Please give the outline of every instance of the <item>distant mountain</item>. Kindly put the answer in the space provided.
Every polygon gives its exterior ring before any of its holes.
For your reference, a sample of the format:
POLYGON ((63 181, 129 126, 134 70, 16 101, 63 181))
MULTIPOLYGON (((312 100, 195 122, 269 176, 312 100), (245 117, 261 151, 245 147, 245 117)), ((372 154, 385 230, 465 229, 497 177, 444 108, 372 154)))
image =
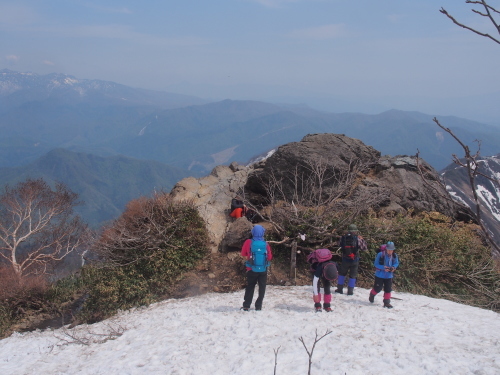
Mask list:
POLYGON ((170 191, 176 182, 187 176, 187 172, 166 165, 155 161, 144 161, 122 156, 103 157, 87 154, 77 153, 62 149, 55 149, 27 166, 12 168, 0 168, 0 186, 4 187, 7 183, 12 186, 27 178, 43 178, 50 183, 57 181, 65 183, 71 190, 79 194, 79 199, 85 203, 75 209, 90 225, 97 226, 106 221, 117 218, 130 200, 143 196, 147 196, 155 191, 170 191))
MULTIPOLYGON (((308 133, 338 133, 359 139, 389 155, 415 154, 419 149, 422 157, 437 169, 445 167, 451 160, 451 155, 461 150, 457 143, 432 121, 433 116, 420 113, 392 110, 376 115, 349 113, 336 114, 316 111, 304 107, 280 106, 260 102, 224 100, 220 102, 169 110, 145 117, 137 124, 136 129, 141 129, 140 136, 117 138, 107 143, 106 147, 137 158, 148 158, 161 161, 178 167, 208 173, 215 165, 236 161, 244 163, 256 156, 282 144, 299 140, 308 133)), ((482 151, 489 154, 500 152, 500 128, 454 117, 444 117, 439 119, 443 125, 453 129, 458 136, 472 146, 472 140, 482 139, 482 151)))
POLYGON ((167 109, 206 103, 204 99, 188 96, 133 88, 107 81, 79 79, 72 76, 61 74, 38 75, 31 73, 20 73, 5 69, 0 71, 0 131, 2 135, 0 142, 0 166, 18 166, 34 160, 55 147, 61 147, 104 155, 116 154, 115 150, 109 150, 101 147, 100 143, 120 136, 146 115, 167 109))
MULTIPOLYGON (((316 111, 304 106, 247 101, 227 100, 205 104, 201 99, 183 96, 168 94, 134 89, 110 82, 82 80, 69 76, 56 74, 41 76, 4 70, 0 72, 0 97, 2 102, 0 112, 0 167, 24 165, 54 148, 65 148, 73 151, 105 156, 120 154, 139 159, 154 160, 188 170, 194 174, 207 174, 214 166, 235 161, 244 164, 254 157, 286 143, 298 141, 308 134, 321 133, 336 133, 359 139, 388 155, 414 154, 419 150, 422 157, 439 171, 450 163, 452 154, 461 152, 460 148, 452 138, 433 123, 433 116, 420 113, 392 110, 376 115, 353 113, 332 113, 316 111)), ((482 139, 481 149, 483 154, 492 155, 500 152, 500 128, 454 117, 439 117, 440 122, 472 147, 475 139, 482 139)))
MULTIPOLYGON (((477 186, 476 191, 482 207, 483 217, 486 226, 489 230, 497 243, 500 244, 500 187, 489 180, 481 176, 477 176, 476 181, 477 186)), ((468 206, 475 212, 473 195, 469 183, 469 178, 466 169, 455 164, 451 164, 441 171, 441 174, 444 179, 447 189, 454 199, 468 206)), ((480 172, 489 177, 500 181, 500 154, 494 156, 481 158, 478 163, 480 172)))

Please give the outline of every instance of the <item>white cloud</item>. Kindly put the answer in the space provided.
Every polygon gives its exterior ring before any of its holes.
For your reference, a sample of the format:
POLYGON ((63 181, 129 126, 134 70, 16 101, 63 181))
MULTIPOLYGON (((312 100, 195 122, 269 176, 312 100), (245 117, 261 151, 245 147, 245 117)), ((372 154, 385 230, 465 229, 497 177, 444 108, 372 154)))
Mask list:
POLYGON ((12 62, 16 62, 20 60, 20 56, 14 55, 9 55, 5 57, 6 60, 12 62))
POLYGON ((288 34, 291 37, 305 39, 312 39, 321 40, 332 39, 340 37, 346 35, 346 29, 344 24, 330 24, 317 27, 296 30, 288 34))
POLYGON ((43 62, 42 60, 42 64, 50 66, 54 66, 56 64, 48 60, 44 60, 43 62))

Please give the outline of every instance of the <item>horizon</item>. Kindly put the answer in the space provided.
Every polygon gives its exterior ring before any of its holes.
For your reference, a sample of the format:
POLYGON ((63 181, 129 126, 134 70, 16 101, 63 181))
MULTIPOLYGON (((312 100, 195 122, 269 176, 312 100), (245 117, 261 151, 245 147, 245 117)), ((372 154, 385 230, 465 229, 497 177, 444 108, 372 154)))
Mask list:
POLYGON ((20 0, 15 2, 7 1, 0 5, 0 29, 8 38, 2 38, 0 67, 22 72, 29 71, 37 74, 62 73, 80 78, 110 81, 133 87, 196 96, 211 100, 231 99, 306 104, 312 108, 334 112, 360 112, 372 114, 394 109, 460 117, 500 125, 500 111, 495 104, 500 96, 496 83, 500 77, 496 65, 500 52, 493 42, 455 25, 438 10, 443 7, 460 21, 486 32, 492 30, 492 25, 471 11, 471 5, 450 0, 430 1, 392 0, 377 4, 366 0, 354 4, 331 0, 261 0, 219 1, 215 3, 163 2, 150 1, 148 7, 130 2, 108 2, 54 1, 49 6, 30 0, 20 0))

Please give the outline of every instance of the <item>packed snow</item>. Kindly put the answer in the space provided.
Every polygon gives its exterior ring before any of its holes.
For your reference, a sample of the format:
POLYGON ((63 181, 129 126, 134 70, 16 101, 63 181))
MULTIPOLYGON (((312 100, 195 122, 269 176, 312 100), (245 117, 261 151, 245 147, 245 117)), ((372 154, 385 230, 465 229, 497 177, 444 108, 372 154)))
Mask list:
POLYGON ((313 312, 312 287, 286 287, 268 286, 262 312, 253 310, 246 312, 240 310, 244 291, 227 294, 209 294, 183 299, 173 299, 119 314, 115 318, 92 325, 20 334, 16 333, 0 342, 0 374, 200 374, 275 374, 275 351, 277 355, 276 375, 308 374, 308 356, 302 342, 311 350, 317 333, 319 337, 330 331, 332 332, 317 342, 312 355, 312 374, 405 374, 500 374, 500 321, 498 313, 443 300, 402 293, 394 293, 393 309, 382 308, 382 295, 376 296, 374 305, 368 302, 368 289, 356 288, 354 296, 335 295, 332 302, 333 312, 313 312))

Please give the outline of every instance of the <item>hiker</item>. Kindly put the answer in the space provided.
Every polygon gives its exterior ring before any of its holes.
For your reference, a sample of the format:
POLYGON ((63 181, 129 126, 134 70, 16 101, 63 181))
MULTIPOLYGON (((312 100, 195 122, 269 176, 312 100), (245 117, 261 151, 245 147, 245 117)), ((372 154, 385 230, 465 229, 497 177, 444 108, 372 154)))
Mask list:
POLYGON ((340 246, 342 253, 342 261, 339 272, 338 283, 335 293, 343 294, 343 289, 346 276, 349 275, 347 295, 353 295, 354 288, 356 284, 356 280, 358 272, 360 256, 359 251, 367 251, 367 246, 366 242, 361 235, 360 236, 356 224, 349 224, 347 233, 340 238, 338 245, 340 246))
POLYGON ((231 209, 230 216, 234 218, 240 218, 246 215, 246 206, 241 198, 242 197, 237 196, 231 200, 231 209))
POLYGON ((246 272, 247 284, 245 290, 244 300, 242 310, 248 311, 252 303, 255 286, 258 284, 258 297, 255 303, 255 310, 261 310, 266 288, 267 276, 267 269, 270 265, 270 261, 272 260, 272 253, 271 248, 267 242, 264 239, 265 228, 260 225, 255 225, 251 230, 252 238, 245 241, 242 247, 241 255, 247 259, 246 266, 246 272))
POLYGON ((321 299, 320 284, 323 284, 324 294, 324 298, 323 309, 328 312, 332 312, 331 305, 332 296, 331 293, 331 286, 337 279, 338 275, 336 262, 331 261, 332 255, 331 251, 328 249, 317 249, 308 256, 307 260, 311 265, 311 270, 313 273, 313 299, 316 312, 321 312, 321 299))
POLYGON ((393 308, 390 302, 392 289, 392 281, 394 276, 394 272, 397 268, 399 264, 399 260, 397 255, 394 251, 396 246, 390 241, 386 243, 385 250, 380 251, 375 258, 374 265, 376 268, 374 285, 369 295, 369 300, 372 304, 376 295, 384 288, 384 295, 383 299, 384 307, 389 308, 393 308))

